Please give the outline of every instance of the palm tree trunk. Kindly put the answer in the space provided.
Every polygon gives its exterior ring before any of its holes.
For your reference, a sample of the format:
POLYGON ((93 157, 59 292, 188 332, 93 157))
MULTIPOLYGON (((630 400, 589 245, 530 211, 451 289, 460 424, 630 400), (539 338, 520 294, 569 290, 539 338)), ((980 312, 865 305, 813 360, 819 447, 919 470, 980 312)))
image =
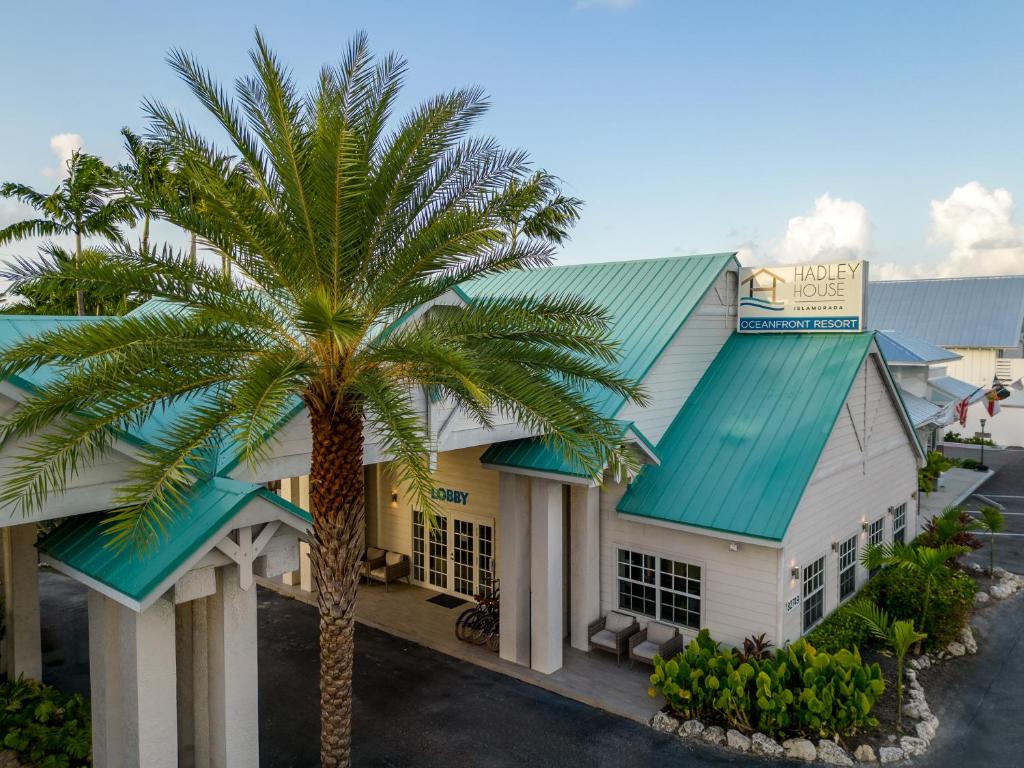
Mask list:
POLYGON ((189 257, 190 261, 193 266, 197 263, 197 235, 193 232, 189 234, 191 234, 190 245, 189 257))
MULTIPOLYGON (((80 286, 76 288, 76 307, 78 316, 85 316, 85 306, 84 293, 80 286)), ((81 234, 80 230, 76 230, 75 234, 76 242, 76 266, 79 270, 82 265, 82 257, 81 234)))
POLYGON ((150 214, 147 210, 144 214, 142 236, 142 251, 144 255, 148 256, 148 252, 150 228, 150 214))
POLYGON ((346 768, 351 765, 352 674, 354 645, 354 607, 359 578, 359 562, 364 551, 365 529, 365 490, 363 464, 362 408, 348 397, 335 407, 324 407, 311 399, 309 410, 313 442, 310 477, 310 502, 313 519, 313 540, 311 544, 311 564, 317 588, 320 617, 321 759, 322 768, 346 768))

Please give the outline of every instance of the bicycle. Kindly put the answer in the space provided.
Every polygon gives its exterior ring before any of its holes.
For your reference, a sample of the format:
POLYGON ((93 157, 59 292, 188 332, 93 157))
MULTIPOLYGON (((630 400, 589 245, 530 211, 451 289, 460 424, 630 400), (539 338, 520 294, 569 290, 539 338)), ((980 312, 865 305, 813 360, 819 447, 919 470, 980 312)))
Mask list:
POLYGON ((489 595, 480 594, 473 596, 477 604, 463 611, 456 620, 456 637, 460 640, 478 645, 486 645, 489 650, 497 651, 499 644, 499 619, 500 589, 496 579, 489 595))

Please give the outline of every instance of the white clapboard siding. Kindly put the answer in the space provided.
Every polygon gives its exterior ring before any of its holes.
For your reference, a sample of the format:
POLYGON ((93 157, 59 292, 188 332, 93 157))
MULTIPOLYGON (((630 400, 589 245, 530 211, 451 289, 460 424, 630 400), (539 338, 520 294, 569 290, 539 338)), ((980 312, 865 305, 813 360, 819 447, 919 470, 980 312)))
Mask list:
MULTIPOLYGON (((622 548, 658 555, 702 567, 702 627, 707 627, 716 641, 740 646, 745 636, 764 632, 772 642, 777 642, 777 617, 778 549, 743 543, 736 552, 730 551, 728 540, 645 523, 620 516, 614 509, 625 491, 625 485, 610 483, 601 489, 601 613, 618 609, 617 570, 617 549, 622 548)), ((684 635, 688 638, 695 634, 686 628, 684 635)), ((647 617, 638 617, 643 623, 647 617)))
POLYGON ((961 355, 961 359, 945 363, 947 375, 960 379, 976 386, 990 385, 996 372, 997 350, 990 348, 957 348, 949 347, 950 351, 961 355))
POLYGON ((719 278, 659 357, 641 383, 648 397, 648 405, 642 408, 630 403, 616 416, 620 419, 634 422, 640 430, 652 443, 657 444, 729 336, 736 329, 736 272, 728 269, 719 278))
MULTIPOLYGON (((783 605, 800 592, 800 580, 791 578, 790 569, 794 566, 800 568, 825 555, 825 616, 839 604, 838 553, 832 551, 832 544, 858 535, 858 556, 868 540, 861 523, 884 518, 884 535, 887 542, 892 538, 892 519, 888 509, 907 503, 907 540, 913 537, 916 526, 917 459, 911 440, 881 374, 876 356, 870 354, 857 377, 794 516, 784 541, 783 566, 780 574, 783 605)), ((781 610, 782 635, 785 641, 791 641, 801 634, 801 609, 795 606, 791 611, 781 610)), ((867 579, 867 573, 858 564, 857 573, 858 588, 867 579)))

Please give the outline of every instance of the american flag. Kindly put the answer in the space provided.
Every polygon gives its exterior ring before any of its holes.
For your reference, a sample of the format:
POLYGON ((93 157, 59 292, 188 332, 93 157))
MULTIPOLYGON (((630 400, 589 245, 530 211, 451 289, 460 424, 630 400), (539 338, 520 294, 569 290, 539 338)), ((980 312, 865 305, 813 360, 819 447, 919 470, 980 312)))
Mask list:
POLYGON ((956 404, 955 413, 962 428, 966 426, 969 403, 969 398, 965 398, 956 404))

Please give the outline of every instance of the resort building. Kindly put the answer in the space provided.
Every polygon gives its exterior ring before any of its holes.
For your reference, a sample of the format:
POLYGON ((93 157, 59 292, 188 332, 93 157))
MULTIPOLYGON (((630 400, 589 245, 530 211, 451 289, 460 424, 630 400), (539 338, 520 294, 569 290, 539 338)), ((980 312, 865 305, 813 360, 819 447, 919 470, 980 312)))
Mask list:
MULTIPOLYGON (((958 355, 960 359, 945 361, 944 376, 933 376, 931 400, 942 403, 969 397, 973 403, 980 399, 979 390, 989 388, 996 379, 1004 384, 1024 377, 1024 276, 1000 276, 869 282, 869 321, 872 328, 895 332, 944 348, 958 355)), ((967 436, 981 435, 981 418, 986 418, 985 435, 1001 445, 1024 445, 1024 393, 1014 390, 1010 398, 1001 402, 1001 412, 993 418, 986 414, 984 402, 971 405, 965 429, 955 425, 952 429, 967 436)))

